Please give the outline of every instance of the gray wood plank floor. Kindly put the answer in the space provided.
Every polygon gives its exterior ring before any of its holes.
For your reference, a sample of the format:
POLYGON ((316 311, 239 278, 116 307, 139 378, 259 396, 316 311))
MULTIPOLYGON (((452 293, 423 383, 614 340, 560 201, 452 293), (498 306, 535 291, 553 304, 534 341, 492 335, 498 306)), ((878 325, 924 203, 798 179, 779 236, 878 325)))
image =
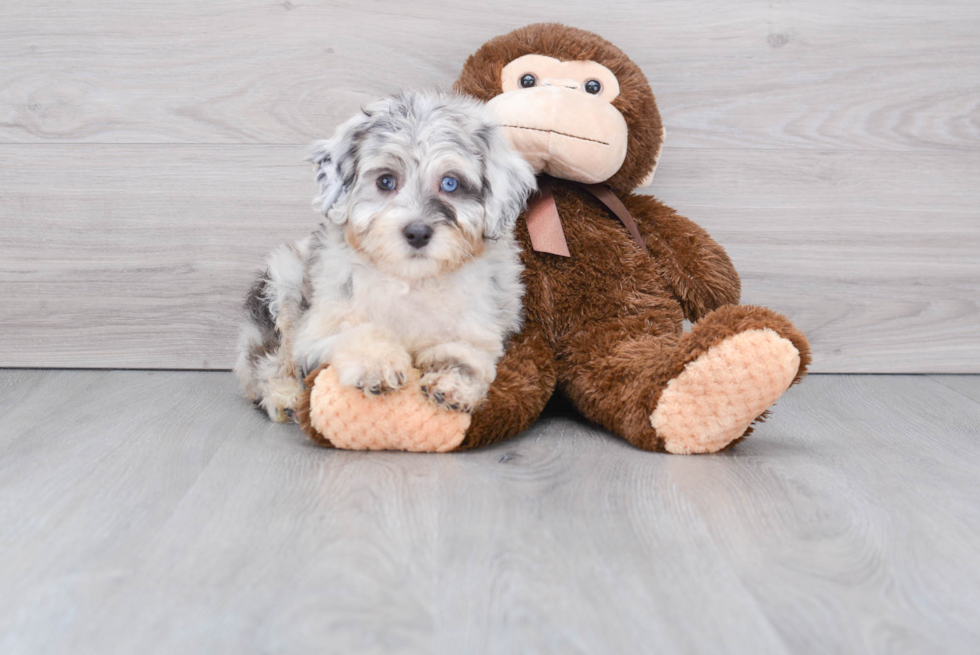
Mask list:
POLYGON ((0 379, 0 653, 615 653, 726 652, 779 653, 980 652, 980 376, 813 376, 789 392, 755 435, 729 453, 690 458, 641 453, 556 406, 522 438, 473 453, 454 455, 338 452, 316 448, 293 426, 272 425, 240 399, 229 373, 5 370, 0 379))

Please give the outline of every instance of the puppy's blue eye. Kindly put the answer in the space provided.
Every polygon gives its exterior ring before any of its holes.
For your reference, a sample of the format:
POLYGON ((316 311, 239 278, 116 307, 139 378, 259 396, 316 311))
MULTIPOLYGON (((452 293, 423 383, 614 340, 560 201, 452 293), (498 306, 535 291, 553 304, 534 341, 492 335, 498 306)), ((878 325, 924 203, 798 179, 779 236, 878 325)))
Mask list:
POLYGON ((390 175, 384 175, 379 177, 377 181, 377 186, 382 190, 386 191, 390 191, 395 189, 396 183, 394 176, 390 175))
POLYGON ((451 176, 447 176, 442 179, 441 184, 441 190, 447 193, 451 193, 456 190, 458 186, 458 180, 451 176))

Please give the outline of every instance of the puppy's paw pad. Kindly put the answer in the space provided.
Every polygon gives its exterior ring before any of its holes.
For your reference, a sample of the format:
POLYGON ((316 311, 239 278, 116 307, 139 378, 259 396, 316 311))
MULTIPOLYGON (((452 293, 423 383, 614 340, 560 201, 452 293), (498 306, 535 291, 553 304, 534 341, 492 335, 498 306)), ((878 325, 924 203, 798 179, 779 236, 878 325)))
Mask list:
POLYGON ((261 407, 267 414, 271 420, 280 423, 285 423, 296 422, 295 409, 296 401, 292 401, 286 402, 279 400, 277 401, 269 401, 261 403, 261 407))
POLYGON ((421 389, 429 400, 442 408, 449 410, 470 413, 476 409, 485 397, 487 389, 485 385, 469 376, 463 374, 456 370, 447 370, 425 374, 421 379, 421 389))
POLYGON ((274 381, 270 387, 269 391, 259 404, 273 422, 287 423, 296 421, 294 410, 298 405, 302 393, 302 389, 299 381, 292 378, 285 378, 274 381))
POLYGON ((267 409, 268 416, 274 421, 280 423, 286 423, 297 422, 295 417, 294 410, 290 408, 278 407, 267 409))

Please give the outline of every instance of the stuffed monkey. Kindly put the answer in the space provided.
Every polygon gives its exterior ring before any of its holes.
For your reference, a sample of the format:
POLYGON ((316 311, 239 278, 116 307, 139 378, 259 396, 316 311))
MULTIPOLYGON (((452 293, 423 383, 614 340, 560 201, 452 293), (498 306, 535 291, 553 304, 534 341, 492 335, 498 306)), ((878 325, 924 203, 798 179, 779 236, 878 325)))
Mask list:
POLYGON ((312 391, 298 415, 305 432, 324 445, 448 451, 484 446, 521 433, 534 421, 556 389, 564 393, 584 416, 641 449, 677 453, 710 453, 726 448, 751 432, 751 426, 792 385, 804 376, 810 357, 807 339, 784 317, 766 308, 739 305, 740 280, 726 252, 695 224, 652 197, 632 192, 652 179, 665 135, 651 88, 639 67, 614 45, 591 33, 557 24, 534 24, 490 40, 469 57, 454 88, 489 103, 512 143, 538 171, 541 190, 518 223, 526 285, 524 326, 510 341, 487 398, 472 416, 432 410, 418 391, 402 390, 396 400, 373 401, 356 392, 331 386, 328 369, 312 373, 306 384, 312 391), (390 431, 366 446, 357 444, 362 431, 390 431), (683 333, 683 318, 693 323, 690 333, 683 333))

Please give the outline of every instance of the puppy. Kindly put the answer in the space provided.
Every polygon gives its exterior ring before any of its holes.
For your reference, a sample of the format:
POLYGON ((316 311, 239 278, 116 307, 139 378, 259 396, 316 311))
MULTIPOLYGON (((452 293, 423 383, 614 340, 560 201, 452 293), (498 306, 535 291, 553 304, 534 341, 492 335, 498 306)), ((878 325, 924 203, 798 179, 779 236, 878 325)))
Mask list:
POLYGON ((521 327, 523 289, 518 247, 513 237, 514 224, 536 182, 530 165, 512 150, 483 104, 464 96, 409 92, 371 105, 338 128, 332 139, 317 143, 312 157, 321 191, 313 204, 327 218, 311 237, 276 250, 248 293, 236 367, 245 395, 277 421, 289 421, 302 391, 302 378, 323 363, 335 367, 340 383, 378 396, 401 388, 412 365, 421 370, 423 390, 431 401, 449 409, 471 412, 484 400, 508 336, 521 327))

